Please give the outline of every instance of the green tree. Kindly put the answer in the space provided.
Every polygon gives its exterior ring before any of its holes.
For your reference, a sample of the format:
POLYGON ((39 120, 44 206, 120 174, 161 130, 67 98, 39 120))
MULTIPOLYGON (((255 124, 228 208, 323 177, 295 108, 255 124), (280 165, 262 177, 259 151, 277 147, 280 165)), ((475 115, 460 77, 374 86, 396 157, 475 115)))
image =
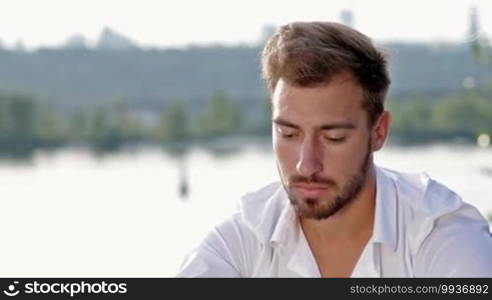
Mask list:
POLYGON ((123 135, 121 129, 117 127, 114 116, 111 115, 111 111, 104 107, 99 107, 94 113, 91 119, 90 141, 92 145, 96 151, 113 151, 119 149, 123 145, 124 141, 123 135))
POLYGON ((92 132, 92 116, 91 112, 86 109, 78 109, 71 114, 69 123, 70 139, 74 142, 88 143, 91 138, 92 132))
POLYGON ((432 127, 433 109, 433 103, 425 99, 410 99, 398 102, 392 102, 390 108, 393 113, 393 129, 398 132, 404 133, 421 132, 427 131, 432 127))
POLYGON ((206 110, 201 119, 201 134, 207 136, 224 136, 238 131, 241 126, 241 115, 233 100, 224 93, 220 92, 216 92, 212 97, 206 110))
POLYGON ((155 131, 155 135, 159 141, 163 143, 170 142, 181 142, 185 141, 191 137, 190 123, 190 119, 188 109, 185 103, 176 101, 168 106, 161 114, 157 123, 155 131))
POLYGON ((10 99, 7 95, 3 94, 0 94, 0 139, 4 139, 9 135, 11 134, 13 124, 12 117, 10 111, 10 99))
POLYGON ((40 140, 41 143, 46 146, 53 146, 60 145, 64 141, 65 137, 65 128, 63 122, 59 113, 51 107, 48 107, 40 110, 37 124, 36 129, 36 135, 40 140))
POLYGON ((12 127, 12 133, 16 136, 20 138, 21 137, 28 139, 32 139, 35 135, 35 126, 36 110, 36 106, 32 97, 26 95, 20 94, 15 94, 11 96, 10 107, 11 118, 13 126, 12 127))
POLYGON ((436 102, 434 122, 434 127, 440 130, 447 131, 461 132, 473 136, 483 132, 492 132, 492 102, 484 99, 472 91, 468 92, 468 93, 436 102))
POLYGON ((144 130, 142 125, 136 116, 132 115, 124 99, 120 98, 114 101, 110 107, 109 113, 110 113, 112 121, 113 130, 118 131, 126 143, 127 142, 141 140, 144 134, 144 130))
POLYGON ((25 156, 30 154, 36 146, 38 142, 35 130, 35 123, 37 115, 37 106, 32 96, 24 94, 16 93, 14 94, 0 94, 0 152, 11 155, 18 156, 25 156))

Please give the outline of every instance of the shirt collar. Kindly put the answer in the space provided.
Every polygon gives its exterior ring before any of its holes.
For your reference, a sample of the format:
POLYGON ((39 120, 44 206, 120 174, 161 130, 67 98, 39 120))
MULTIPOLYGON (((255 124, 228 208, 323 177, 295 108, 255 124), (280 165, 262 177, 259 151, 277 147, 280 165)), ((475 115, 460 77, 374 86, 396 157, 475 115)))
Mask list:
POLYGON ((290 203, 287 195, 284 189, 282 193, 281 192, 282 201, 286 201, 287 203, 283 208, 280 214, 280 216, 272 234, 270 240, 270 244, 272 247, 276 247, 280 245, 285 246, 290 242, 298 242, 299 234, 301 230, 298 221, 297 216, 293 207, 290 203))
POLYGON ((377 182, 376 201, 373 235, 372 238, 373 242, 378 242, 382 243, 394 251, 396 251, 397 241, 397 199, 398 195, 394 180, 389 172, 382 168, 375 166, 377 182))

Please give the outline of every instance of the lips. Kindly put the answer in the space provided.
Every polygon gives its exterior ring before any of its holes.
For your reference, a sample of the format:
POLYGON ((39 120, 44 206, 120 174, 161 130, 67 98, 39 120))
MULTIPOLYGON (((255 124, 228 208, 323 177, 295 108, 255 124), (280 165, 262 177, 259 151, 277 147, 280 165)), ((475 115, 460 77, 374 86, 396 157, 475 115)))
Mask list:
POLYGON ((318 197, 325 193, 328 189, 329 187, 325 185, 313 184, 295 184, 294 187, 302 196, 307 197, 318 197))

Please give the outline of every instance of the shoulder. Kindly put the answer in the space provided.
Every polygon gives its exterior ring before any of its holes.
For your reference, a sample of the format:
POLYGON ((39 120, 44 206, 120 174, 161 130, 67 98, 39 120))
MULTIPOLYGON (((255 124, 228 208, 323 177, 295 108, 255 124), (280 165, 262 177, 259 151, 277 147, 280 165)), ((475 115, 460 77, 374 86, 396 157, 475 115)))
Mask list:
POLYGON ((492 276, 492 238, 490 234, 488 222, 475 207, 466 202, 456 193, 441 183, 424 174, 408 174, 384 170, 394 183, 397 193, 399 209, 398 214, 401 224, 405 228, 407 244, 414 257, 414 268, 416 276, 429 277, 435 277, 460 276, 464 277, 485 276, 492 276))
POLYGON ((288 204, 285 198, 285 193, 283 187, 280 182, 274 182, 263 187, 253 192, 248 193, 239 200, 236 212, 231 216, 217 225, 209 236, 219 236, 225 241, 229 243, 232 241, 244 244, 254 241, 263 244, 268 243, 284 208, 288 204))
POLYGON ((471 207, 470 205, 463 201, 459 195, 443 184, 432 178, 425 173, 405 173, 387 169, 379 168, 380 176, 386 178, 386 184, 392 184, 395 190, 399 210, 404 212, 407 216, 406 221, 417 220, 421 223, 432 223, 439 218, 459 211, 471 207))
POLYGON ((281 183, 272 183, 254 192, 248 193, 240 199, 237 211, 231 216, 217 224, 207 235, 200 245, 188 255, 182 267, 181 275, 200 274, 199 276, 221 276, 234 274, 238 276, 247 276, 251 274, 255 259, 263 248, 265 241, 268 237, 269 223, 275 223, 275 215, 277 211, 277 205, 282 203, 277 195, 282 188, 281 183))
POLYGON ((269 241, 273 232, 282 213, 286 206, 289 205, 286 193, 281 183, 279 182, 274 182, 258 190, 258 191, 246 194, 240 201, 238 207, 238 216, 241 222, 253 232, 254 232, 258 239, 265 243, 269 241))
POLYGON ((469 205, 465 204, 457 210, 442 216, 434 220, 434 224, 432 229, 419 246, 415 258, 415 271, 417 275, 428 277, 492 277, 492 237, 489 230, 489 225, 475 208, 469 205))
POLYGON ((395 187, 399 204, 412 211, 416 214, 423 215, 430 217, 436 217, 455 210, 461 205, 462 201, 460 197, 453 191, 441 183, 432 178, 425 173, 405 173, 383 168, 378 168, 380 173, 390 181, 395 187))

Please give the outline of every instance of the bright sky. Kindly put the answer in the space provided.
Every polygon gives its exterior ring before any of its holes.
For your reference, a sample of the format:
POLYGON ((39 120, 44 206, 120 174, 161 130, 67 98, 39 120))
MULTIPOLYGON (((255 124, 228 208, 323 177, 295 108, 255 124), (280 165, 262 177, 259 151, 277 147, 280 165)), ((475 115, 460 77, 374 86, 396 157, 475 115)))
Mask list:
POLYGON ((378 41, 398 40, 443 41, 456 41, 463 40, 468 30, 470 6, 475 5, 478 9, 481 27, 488 36, 492 37, 492 0, 409 0, 405 1, 391 0, 304 0, 300 1, 278 0, 245 0, 241 1, 225 0, 179 0, 173 1, 155 0, 0 0, 0 39, 6 47, 12 47, 20 38, 28 48, 43 46, 57 46, 63 44, 68 37, 77 34, 82 34, 91 42, 95 42, 104 27, 109 27, 145 46, 181 46, 189 44, 206 44, 216 42, 231 44, 240 43, 252 43, 257 42, 264 24, 280 25, 292 21, 328 20, 339 21, 341 10, 350 9, 354 15, 354 27, 378 41))

